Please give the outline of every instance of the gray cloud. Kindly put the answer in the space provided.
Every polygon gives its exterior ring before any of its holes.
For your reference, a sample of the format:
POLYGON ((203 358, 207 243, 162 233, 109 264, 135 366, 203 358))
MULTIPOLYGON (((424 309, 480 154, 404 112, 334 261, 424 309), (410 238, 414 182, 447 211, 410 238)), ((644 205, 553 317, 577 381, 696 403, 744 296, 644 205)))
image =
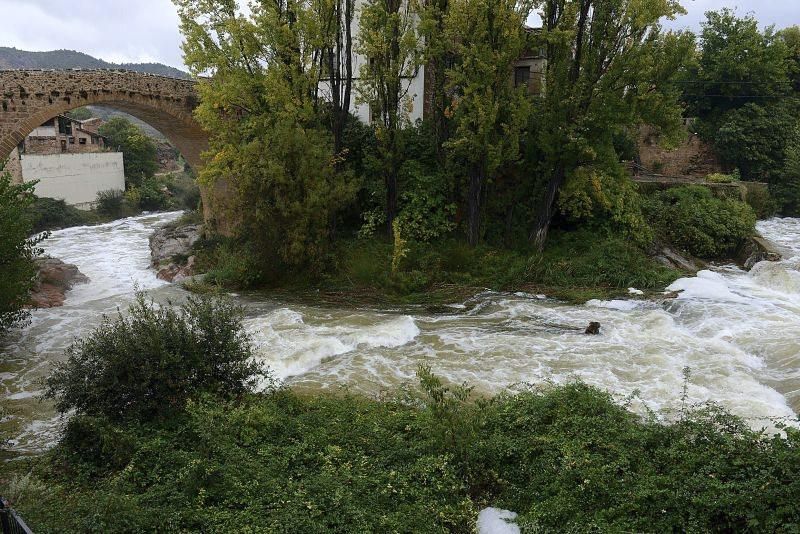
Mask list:
POLYGON ((13 46, 21 49, 39 51, 58 49, 73 49, 112 62, 139 62, 156 61, 178 67, 183 65, 178 16, 171 0, 72 0, 67 2, 58 0, 0 0, 0 46, 13 46))
MULTIPOLYGON (((176 67, 182 67, 181 39, 175 7, 170 0, 73 0, 65 2, 61 0, 0 0, 0 46, 12 46, 22 49, 39 51, 63 48, 78 50, 109 61, 120 62, 158 61, 176 67)), ((800 0, 682 0, 688 14, 666 24, 669 28, 698 30, 705 11, 728 7, 735 8, 739 14, 753 13, 763 25, 775 24, 779 28, 800 23, 800 0)), ((535 24, 535 17, 530 22, 535 24)))

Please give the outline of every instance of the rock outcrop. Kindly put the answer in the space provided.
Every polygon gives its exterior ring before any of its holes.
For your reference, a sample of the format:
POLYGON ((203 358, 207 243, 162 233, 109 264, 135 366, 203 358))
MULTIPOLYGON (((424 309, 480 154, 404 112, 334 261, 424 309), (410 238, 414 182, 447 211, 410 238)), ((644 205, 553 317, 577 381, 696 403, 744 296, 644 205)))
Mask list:
POLYGON ((196 256, 191 256, 187 259, 186 264, 170 263, 158 270, 157 277, 158 278, 167 282, 174 283, 180 282, 195 274, 194 270, 196 261, 196 256))
POLYGON ((753 236, 740 251, 739 260, 746 271, 750 271, 757 263, 764 261, 780 261, 782 258, 782 253, 775 245, 760 236, 753 236))
POLYGON ((682 255, 668 247, 661 247, 654 256, 654 259, 658 262, 667 267, 683 271, 695 273, 703 268, 695 259, 682 255))
POLYGON ((58 307, 64 304, 66 291, 70 290, 74 285, 89 282, 88 278, 80 272, 76 265, 66 263, 56 258, 41 258, 36 261, 38 269, 37 279, 30 295, 30 307, 37 308, 47 308, 58 307))
POLYGON ((179 282, 194 275, 196 257, 190 254, 194 245, 202 236, 202 225, 196 224, 177 226, 169 225, 159 228, 151 235, 149 240, 151 252, 152 265, 158 269, 157 278, 172 283, 179 282))
POLYGON ((202 225, 198 224, 192 224, 188 225, 175 227, 169 225, 158 228, 149 238, 149 242, 151 253, 151 258, 153 266, 158 266, 170 261, 177 256, 188 257, 195 243, 200 239, 202 232, 202 225))

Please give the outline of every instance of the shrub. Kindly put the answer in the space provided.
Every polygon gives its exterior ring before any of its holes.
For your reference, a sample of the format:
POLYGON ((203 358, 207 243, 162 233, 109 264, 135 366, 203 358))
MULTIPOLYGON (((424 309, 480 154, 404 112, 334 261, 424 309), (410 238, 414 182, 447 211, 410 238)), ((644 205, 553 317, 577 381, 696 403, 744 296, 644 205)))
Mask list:
POLYGON ((252 351, 249 338, 242 329, 242 310, 226 302, 205 297, 191 297, 179 309, 169 305, 159 307, 139 293, 125 316, 121 314, 114 320, 108 319, 87 337, 74 343, 66 350, 67 360, 58 365, 46 381, 46 398, 53 399, 59 412, 64 413, 74 409, 80 415, 103 416, 113 420, 147 420, 182 410, 187 399, 203 393, 211 393, 229 398, 245 392, 265 376, 263 370, 251 361, 252 351))
POLYGON ((693 255, 705 258, 720 258, 732 256, 745 240, 755 233, 756 216, 752 208, 745 203, 737 200, 715 198, 711 190, 701 186, 688 186, 666 190, 645 204, 648 217, 660 236, 675 246, 693 255))
POLYGON ((35 233, 42 232, 48 230, 53 230, 96 223, 98 219, 94 213, 88 211, 80 210, 72 206, 67 205, 64 200, 59 199, 35 197, 28 210, 28 214, 31 224, 31 231, 35 233))
POLYGON ((96 208, 97 212, 103 215, 116 218, 120 216, 123 207, 123 203, 125 199, 123 190, 104 190, 97 193, 96 208))
POLYGON ((171 199, 165 189, 164 185, 154 178, 147 178, 142 180, 141 184, 138 188, 139 194, 139 206, 142 210, 151 211, 155 211, 164 210, 172 207, 171 199))
POLYGON ((0 336, 14 324, 25 318, 27 312, 22 308, 28 302, 28 296, 36 271, 33 260, 40 252, 36 245, 45 237, 29 238, 31 227, 27 212, 33 201, 33 183, 18 185, 12 184, 10 173, 3 171, 4 164, 0 161, 0 274, 0 336))
POLYGON ((706 178, 707 181, 713 183, 732 183, 740 181, 741 177, 739 172, 737 168, 732 174, 715 173, 708 175, 706 178))

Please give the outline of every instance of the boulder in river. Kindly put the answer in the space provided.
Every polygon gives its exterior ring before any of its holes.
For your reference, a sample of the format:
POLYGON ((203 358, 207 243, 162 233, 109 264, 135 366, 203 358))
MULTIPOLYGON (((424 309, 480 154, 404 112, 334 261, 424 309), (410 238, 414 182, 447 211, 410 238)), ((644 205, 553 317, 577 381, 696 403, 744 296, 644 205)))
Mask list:
POLYGON ((159 228, 150 236, 149 241, 152 264, 158 266, 165 262, 169 261, 176 256, 189 256, 193 246, 200 239, 202 231, 202 225, 198 224, 191 224, 177 227, 168 225, 159 228))
POLYGON ((41 258, 36 261, 38 272, 36 280, 30 296, 30 307, 37 308, 49 308, 58 307, 64 304, 66 292, 75 285, 89 282, 88 277, 81 273, 76 265, 67 263, 55 258, 41 258))
POLYGON ((587 335, 598 335, 600 334, 601 324, 598 322, 590 322, 584 333, 587 335))

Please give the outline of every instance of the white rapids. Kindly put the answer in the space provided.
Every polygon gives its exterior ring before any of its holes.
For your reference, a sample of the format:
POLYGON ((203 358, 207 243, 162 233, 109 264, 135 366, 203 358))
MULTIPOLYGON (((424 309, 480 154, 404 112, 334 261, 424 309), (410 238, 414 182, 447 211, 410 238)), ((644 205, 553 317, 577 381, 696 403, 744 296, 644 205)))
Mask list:
MULTIPOLYGON (((692 369, 688 395, 692 402, 716 401, 749 420, 753 427, 770 426, 775 418, 796 421, 800 404, 800 274, 800 219, 774 219, 759 223, 759 232, 788 252, 785 261, 759 264, 749 274, 733 266, 720 266, 674 282, 669 290, 682 291, 677 299, 661 301, 644 300, 633 287, 630 300, 593 301, 581 306, 562 304, 539 295, 484 293, 464 303, 453 303, 448 313, 428 313, 421 307, 385 310, 274 302, 252 294, 238 297, 248 311, 247 326, 255 344, 258 358, 270 366, 278 378, 299 389, 316 391, 346 386, 351 390, 376 395, 413 379, 419 364, 425 363, 446 380, 470 383, 489 395, 520 384, 562 383, 578 379, 624 396, 639 393, 634 407, 668 411, 680 408, 684 367, 692 369), (591 320, 602 323, 601 336, 584 336, 583 331, 591 320)), ((17 428, 12 447, 17 453, 35 452, 51 443, 59 428, 50 406, 38 402, 39 380, 75 338, 96 326, 104 315, 128 305, 137 286, 161 301, 186 295, 180 288, 159 282, 149 264, 148 235, 156 225, 178 217, 178 213, 137 217, 99 226, 68 229, 56 233, 44 244, 49 254, 77 265, 92 281, 69 292, 65 307, 34 312, 31 324, 12 333, 1 347, 0 379, 10 420, 17 428)))

